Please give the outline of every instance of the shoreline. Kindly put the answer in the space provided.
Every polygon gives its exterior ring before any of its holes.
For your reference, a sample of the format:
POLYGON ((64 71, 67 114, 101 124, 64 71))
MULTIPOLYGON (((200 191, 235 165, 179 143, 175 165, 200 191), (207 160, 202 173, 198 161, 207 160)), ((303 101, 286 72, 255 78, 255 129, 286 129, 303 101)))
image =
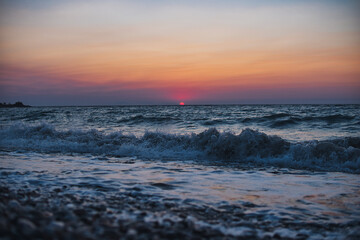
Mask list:
POLYGON ((75 187, 67 185, 49 188, 43 187, 32 188, 27 184, 19 186, 0 181, 0 237, 7 239, 118 239, 254 239, 318 239, 329 236, 350 239, 356 239, 360 236, 359 221, 342 224, 337 223, 325 224, 302 221, 270 219, 268 214, 256 215, 246 213, 249 208, 256 207, 249 204, 240 206, 236 205, 222 205, 217 208, 199 204, 191 201, 180 201, 170 198, 157 199, 152 195, 143 194, 135 187, 129 190, 110 194, 106 189, 100 188, 96 190, 96 195, 83 194, 75 187))
MULTIPOLYGON (((171 199, 167 199, 161 203, 152 199, 148 196, 137 192, 135 187, 133 191, 107 196, 82 196, 78 194, 70 194, 71 188, 64 186, 47 191, 43 189, 18 188, 1 183, 0 192, 1 225, 1 237, 9 237, 13 239, 26 239, 30 238, 51 239, 57 238, 62 239, 116 239, 120 238, 131 239, 195 239, 222 238, 226 236, 230 240, 238 236, 232 236, 205 224, 202 220, 219 221, 218 217, 229 217, 230 211, 219 212, 215 209, 198 207, 189 203, 177 204, 171 199)), ((250 231, 250 227, 248 232, 244 230, 242 236, 256 238, 255 231, 250 231)), ((242 210, 237 210, 240 212, 235 216, 243 216, 242 210)))

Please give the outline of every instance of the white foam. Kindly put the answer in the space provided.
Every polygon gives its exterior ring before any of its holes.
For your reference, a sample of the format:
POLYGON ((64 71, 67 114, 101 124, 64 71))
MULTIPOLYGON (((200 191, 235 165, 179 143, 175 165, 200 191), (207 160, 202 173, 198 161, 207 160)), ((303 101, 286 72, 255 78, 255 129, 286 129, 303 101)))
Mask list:
POLYGON ((82 131, 73 130, 67 131, 58 131, 51 125, 45 123, 38 125, 17 124, 0 129, 1 138, 0 147, 6 150, 43 152, 48 153, 104 155, 108 156, 137 157, 155 159, 211 159, 224 160, 248 164, 273 166, 326 171, 340 171, 356 173, 360 173, 360 151, 359 146, 360 138, 345 138, 334 140, 291 143, 277 136, 269 136, 264 133, 250 129, 245 129, 238 135, 227 132, 219 132, 216 128, 211 128, 198 134, 181 135, 168 133, 148 132, 141 137, 115 132, 107 135, 96 130, 82 131))

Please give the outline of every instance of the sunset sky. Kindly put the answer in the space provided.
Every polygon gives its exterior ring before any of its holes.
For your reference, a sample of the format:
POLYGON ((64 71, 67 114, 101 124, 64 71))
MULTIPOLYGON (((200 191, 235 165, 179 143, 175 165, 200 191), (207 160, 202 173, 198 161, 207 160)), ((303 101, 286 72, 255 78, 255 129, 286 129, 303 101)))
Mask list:
POLYGON ((0 0, 0 102, 11 102, 20 101, 32 105, 84 105, 125 104, 177 104, 182 101, 186 104, 261 103, 360 103, 360 1, 341 0, 312 1, 308 0, 294 1, 269 0, 251 1, 224 0, 214 1, 187 0, 80 1, 20 1, 0 0))

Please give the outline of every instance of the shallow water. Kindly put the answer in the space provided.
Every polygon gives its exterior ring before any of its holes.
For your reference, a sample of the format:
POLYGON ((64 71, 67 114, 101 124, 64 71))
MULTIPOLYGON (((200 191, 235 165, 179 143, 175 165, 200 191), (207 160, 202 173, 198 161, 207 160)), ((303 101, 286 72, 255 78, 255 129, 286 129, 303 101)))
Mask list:
POLYGON ((208 205, 216 208, 225 205, 234 205, 245 206, 247 214, 253 214, 268 218, 272 221, 280 221, 284 219, 290 219, 307 223, 346 223, 356 220, 360 221, 360 175, 333 172, 329 173, 291 170, 274 168, 246 170, 219 166, 207 166, 192 162, 184 162, 144 161, 139 159, 125 158, 96 158, 89 156, 64 156, 32 153, 24 154, 4 153, 0 155, 2 179, 14 184, 27 183, 35 187, 49 188, 58 186, 69 185, 79 193, 88 195, 95 194, 107 194, 111 192, 131 191, 137 193, 149 194, 160 201, 164 199, 171 199, 180 203, 184 201, 197 205, 208 205))

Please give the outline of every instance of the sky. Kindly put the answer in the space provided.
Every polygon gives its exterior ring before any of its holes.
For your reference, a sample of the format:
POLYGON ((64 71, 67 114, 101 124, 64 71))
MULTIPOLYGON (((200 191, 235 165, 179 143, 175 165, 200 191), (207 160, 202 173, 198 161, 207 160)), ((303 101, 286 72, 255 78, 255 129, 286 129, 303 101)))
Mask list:
POLYGON ((0 0, 0 102, 11 102, 20 101, 32 105, 112 105, 135 104, 204 104, 339 103, 360 103, 360 1, 342 0, 303 0, 299 1, 271 0, 248 1, 234 0, 211 0, 207 1, 193 0, 156 0, 110 1, 74 0, 54 1, 0 0))

